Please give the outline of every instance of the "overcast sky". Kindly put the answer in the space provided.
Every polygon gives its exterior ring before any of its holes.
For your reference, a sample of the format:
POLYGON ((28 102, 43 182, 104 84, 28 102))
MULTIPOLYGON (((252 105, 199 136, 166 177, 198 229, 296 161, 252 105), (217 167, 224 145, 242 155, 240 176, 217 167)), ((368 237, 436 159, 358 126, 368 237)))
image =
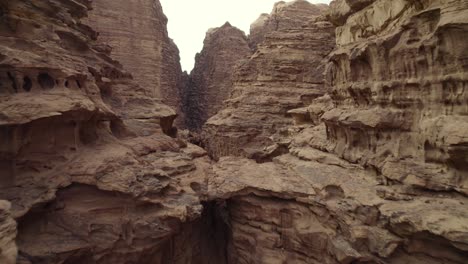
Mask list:
MULTIPOLYGON (((222 26, 227 21, 239 28, 248 34, 251 23, 255 21, 261 13, 270 13, 275 2, 280 0, 161 0, 164 12, 169 19, 168 26, 169 35, 175 42, 180 50, 181 62, 183 70, 190 72, 193 67, 195 54, 201 51, 206 31, 210 28, 222 26)), ((308 0, 312 3, 325 3, 329 4, 330 0, 308 0)))

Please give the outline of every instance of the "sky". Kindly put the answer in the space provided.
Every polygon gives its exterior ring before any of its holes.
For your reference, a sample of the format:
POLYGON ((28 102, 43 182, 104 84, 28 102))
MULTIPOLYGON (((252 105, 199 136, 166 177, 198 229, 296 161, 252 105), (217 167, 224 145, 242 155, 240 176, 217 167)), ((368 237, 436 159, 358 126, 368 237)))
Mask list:
MULTIPOLYGON (((181 59, 181 64, 184 71, 190 72, 194 65, 194 58, 196 53, 201 51, 203 47, 203 40, 208 29, 221 26, 228 21, 232 25, 242 30, 247 34, 249 33, 250 25, 253 22, 263 13, 271 13, 274 3, 280 0, 161 0, 164 12, 168 19, 168 27, 169 37, 173 39, 179 48, 181 59)), ((329 4, 330 0, 308 0, 312 3, 324 3, 329 4)))

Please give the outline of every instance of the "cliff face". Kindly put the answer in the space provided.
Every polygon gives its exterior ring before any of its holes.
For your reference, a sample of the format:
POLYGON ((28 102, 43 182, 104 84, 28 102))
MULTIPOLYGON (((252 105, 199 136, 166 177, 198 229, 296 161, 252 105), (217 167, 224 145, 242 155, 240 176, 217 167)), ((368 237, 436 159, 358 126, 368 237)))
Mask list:
MULTIPOLYGON (((294 126, 288 125, 288 153, 260 164, 250 159, 226 156, 213 166, 213 174, 208 184, 208 196, 225 198, 232 232, 228 247, 228 253, 231 263, 466 263, 468 259, 468 212, 466 192, 466 131, 465 121, 467 101, 464 89, 467 79, 465 35, 468 31, 468 5, 463 1, 335 1, 328 16, 336 25, 337 47, 329 56, 326 71, 327 94, 310 101, 309 106, 289 111, 295 122, 294 126)), ((252 136, 247 131, 236 127, 239 138, 252 136)), ((283 99, 283 95, 270 100, 271 106, 283 99)), ((226 119, 218 119, 217 126, 226 126, 226 119)), ((213 156, 219 155, 217 149, 208 148, 213 156)), ((243 122, 239 121, 231 126, 242 127, 243 122)), ((212 125, 212 119, 207 123, 208 130, 212 125)), ((237 120, 248 119, 244 115, 237 120)))
POLYGON ((350 161, 374 167, 390 180, 438 191, 456 191, 467 194, 468 172, 465 165, 467 160, 466 109, 467 96, 463 88, 466 83, 466 45, 459 39, 467 35, 467 4, 459 1, 429 1, 416 4, 411 1, 400 1, 393 3, 385 1, 377 1, 368 7, 349 16, 344 24, 337 29, 337 40, 338 48, 333 54, 329 65, 328 78, 333 88, 331 95, 337 107, 323 116, 331 144, 327 149, 350 161), (365 21, 367 17, 376 18, 370 23, 365 21), (376 13, 381 14, 377 20, 376 13))
POLYGON ((291 29, 296 28, 300 28, 304 22, 310 20, 313 16, 317 16, 323 14, 323 11, 327 10, 328 6, 323 4, 311 5, 308 1, 302 0, 294 0, 296 1, 287 2, 281 1, 275 4, 271 14, 261 14, 259 18, 254 22, 252 24, 250 29, 249 42, 250 47, 254 50, 257 48, 257 45, 263 42, 267 34, 274 31, 291 29))
POLYGON ((91 0, 92 8, 86 22, 99 33, 99 41, 112 47, 112 58, 122 63, 125 69, 131 73, 135 81, 153 97, 162 99, 164 103, 176 110, 179 116, 176 123, 182 127, 184 118, 181 104, 182 93, 179 89, 185 85, 183 81, 178 48, 168 36, 167 29, 167 19, 163 12, 160 1, 149 0, 137 1, 91 0))
MULTIPOLYGON (((28 0, 0 2, 0 14, 0 198, 11 202, 11 217, 18 222, 18 263, 165 263, 169 260, 176 263, 198 262, 203 264, 208 257, 216 263, 217 255, 210 255, 203 246, 204 222, 198 220, 202 214, 202 206, 194 189, 201 184, 202 168, 209 163, 203 150, 170 137, 175 112, 153 98, 153 94, 123 71, 121 65, 109 57, 110 48, 97 41, 97 33, 80 21, 91 7, 88 1, 28 0)), ((17 254, 14 245, 15 227, 2 201, 0 205, 0 262, 11 263, 17 254)))
POLYGON ((303 15, 304 8, 317 9, 303 1, 277 5, 292 9, 288 16, 304 18, 302 24, 268 32, 252 57, 241 64, 234 76, 234 88, 224 110, 208 121, 204 128, 206 149, 218 162, 209 159, 205 150, 174 137, 172 125, 176 113, 156 99, 152 90, 140 86, 111 55, 109 46, 103 44, 94 29, 82 23, 92 5, 88 0, 27 0, 0 2, 0 263, 44 263, 90 264, 151 263, 266 263, 376 263, 457 264, 468 263, 467 132, 467 71, 468 3, 455 0, 435 0, 431 1, 391 0, 334 1, 326 15, 303 15))
POLYGON ((227 99, 231 93, 233 84, 232 75, 235 67, 242 59, 246 59, 251 54, 245 34, 240 30, 227 23, 221 27, 212 29, 207 32, 203 49, 196 57, 195 66, 190 75, 190 80, 185 94, 186 98, 184 107, 187 114, 186 119, 187 126, 193 130, 200 130, 207 119, 217 113, 223 106, 223 101, 227 99))
POLYGON ((208 120, 204 127, 205 144, 210 153, 216 158, 229 155, 239 155, 264 160, 283 151, 288 127, 294 123, 288 115, 288 111, 308 104, 312 99, 323 95, 326 91, 323 84, 324 60, 334 47, 334 28, 330 23, 323 21, 315 22, 317 7, 305 1, 296 1, 292 4, 284 5, 283 13, 294 18, 294 10, 300 9, 302 15, 308 7, 310 16, 308 20, 299 26, 292 24, 287 27, 267 34, 263 43, 259 45, 254 55, 239 66, 234 74, 234 89, 224 109, 208 120), (286 13, 288 8, 292 9, 286 13))

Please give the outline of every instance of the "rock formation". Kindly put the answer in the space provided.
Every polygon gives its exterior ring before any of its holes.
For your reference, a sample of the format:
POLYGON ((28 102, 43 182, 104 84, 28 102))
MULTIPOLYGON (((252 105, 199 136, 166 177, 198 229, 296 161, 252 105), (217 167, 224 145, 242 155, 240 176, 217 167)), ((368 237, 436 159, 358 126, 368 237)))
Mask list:
POLYGON ((178 126, 183 126, 184 120, 182 109, 182 90, 185 85, 182 74, 178 49, 174 42, 168 37, 167 28, 167 19, 163 12, 160 1, 148 0, 139 1, 131 0, 120 1, 110 0, 92 0, 92 9, 86 22, 99 33, 99 41, 111 47, 112 51, 111 57, 122 63, 125 69, 131 73, 135 81, 153 97, 162 99, 164 103, 176 110, 179 116, 176 122, 178 126))
POLYGON ((307 0, 296 0, 288 2, 281 1, 275 4, 271 14, 262 13, 257 20, 251 24, 249 39, 249 45, 254 51, 257 47, 257 45, 263 42, 267 34, 276 31, 296 28, 300 28, 304 22, 309 20, 314 16, 321 15, 329 6, 322 4, 311 5, 307 0))
MULTIPOLYGON (((0 2, 0 176, 0 198, 11 202, 11 215, 18 223, 17 243, 19 248, 18 263, 169 263, 188 263, 192 261, 200 263, 216 262, 223 255, 208 254, 204 246, 206 219, 201 222, 202 206, 195 190, 203 183, 203 169, 209 162, 203 150, 165 135, 173 133, 172 124, 176 113, 153 98, 153 94, 123 71, 121 65, 109 57, 110 48, 97 40, 97 32, 80 21, 91 7, 89 1, 57 0, 27 0, 0 2)), ((7 207, 2 201, 0 205, 0 261, 8 264, 17 253, 12 241, 15 235, 14 223, 8 218, 7 207)))
MULTIPOLYGON (((468 200, 466 196, 467 132, 465 122, 467 98, 463 88, 467 80, 465 36, 468 32, 468 5, 463 1, 343 1, 334 1, 328 18, 337 25, 337 46, 329 57, 326 72, 326 82, 330 87, 327 94, 311 101, 309 106, 289 111, 295 122, 295 126, 288 126, 288 153, 273 158, 271 162, 258 163, 253 160, 239 157, 223 157, 213 167, 213 174, 208 183, 208 197, 227 199, 226 206, 230 219, 231 239, 228 244, 228 257, 231 263, 466 263, 468 259, 468 200)), ((255 118, 254 114, 232 118, 236 114, 243 115, 242 111, 233 112, 229 105, 225 118, 219 115, 207 122, 208 133, 214 127, 235 126, 231 131, 240 131, 235 135, 252 144, 257 141, 255 133, 250 134, 242 125, 247 118, 255 118)), ((226 154, 244 156, 237 151, 221 152, 216 148, 208 148, 212 155, 226 154)), ((245 102, 239 101, 239 108, 245 107, 245 102)), ((282 100, 278 95, 271 103, 282 100)))
MULTIPOLYGON (((233 91, 223 110, 209 120, 203 129, 207 151, 176 137, 172 124, 176 114, 116 61, 86 17, 94 2, 87 0, 25 0, 0 2, 0 263, 57 264, 192 263, 197 264, 252 263, 374 263, 457 264, 468 263, 467 112, 468 101, 465 89, 467 77, 468 2, 456 0, 336 0, 323 13, 305 10, 325 9, 300 1, 275 5, 287 22, 299 16, 302 21, 266 32, 253 55, 235 70, 233 91)), ((162 22, 155 31, 166 31, 162 22)), ((164 21, 161 12, 154 19, 164 21)))
POLYGON ((0 200, 0 263, 8 264, 12 264, 16 263, 17 253, 17 249, 15 241, 17 231, 16 228, 16 224, 14 220, 10 214, 10 203, 4 200, 0 200))
MULTIPOLYGON (((316 21, 316 13, 319 8, 305 1, 296 1, 291 4, 276 4, 276 10, 282 10, 281 14, 295 17, 293 10, 301 10, 299 14, 310 14, 309 18, 300 25, 293 23, 266 34, 265 41, 258 45, 257 51, 251 58, 240 65, 234 75, 234 88, 225 108, 216 115, 208 120, 204 128, 205 145, 214 158, 230 155, 241 155, 261 160, 267 159, 272 155, 281 154, 284 150, 284 143, 288 128, 293 122, 287 112, 292 109, 298 108, 307 104, 313 99, 324 95, 326 91, 323 84, 324 60, 334 47, 334 28, 331 23, 324 21, 316 21)), ((284 17, 284 21, 292 20, 284 17)))
POLYGON ((211 29, 207 32, 203 49, 196 57, 195 66, 190 75, 190 79, 185 96, 184 110, 187 114, 186 119, 187 126, 192 130, 199 131, 206 120, 210 117, 217 113, 223 106, 223 101, 227 99, 231 93, 233 84, 232 75, 235 67, 242 59, 246 59, 251 54, 245 34, 240 30, 227 23, 220 27, 211 29))

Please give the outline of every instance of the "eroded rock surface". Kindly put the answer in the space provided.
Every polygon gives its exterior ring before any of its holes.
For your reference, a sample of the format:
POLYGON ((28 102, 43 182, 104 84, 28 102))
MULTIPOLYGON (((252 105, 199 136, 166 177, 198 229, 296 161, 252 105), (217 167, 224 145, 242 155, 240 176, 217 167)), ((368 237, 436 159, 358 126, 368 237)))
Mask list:
MULTIPOLYGON (((463 1, 378 1, 334 1, 330 15, 337 26, 337 46, 330 56, 326 72, 326 81, 329 87, 328 93, 311 101, 310 105, 288 111, 294 120, 294 126, 286 125, 291 141, 287 142, 288 153, 273 158, 271 162, 258 163, 251 159, 236 157, 224 157, 212 167, 214 175, 208 181, 208 197, 221 197, 226 200, 226 214, 230 216, 232 235, 228 248, 230 263, 466 263, 468 259, 468 212, 466 192, 466 127, 464 121, 467 103, 464 87, 467 79, 465 35, 468 31, 468 5, 463 1)), ((256 138, 254 134, 238 129, 238 138, 256 138)), ((235 124, 219 118, 217 125, 235 124)), ((284 97, 277 96, 271 103, 279 101, 284 97)), ((220 152, 210 148, 214 157, 220 152)), ((239 156, 243 153, 229 152, 239 156)))
POLYGON ((214 158, 230 155, 240 155, 266 161, 269 156, 281 154, 284 150, 284 143, 287 139, 288 126, 292 125, 293 121, 288 115, 288 111, 308 104, 313 99, 324 95, 326 91, 323 84, 324 60, 334 47, 334 27, 327 21, 317 21, 317 16, 313 15, 319 8, 307 2, 297 1, 283 7, 284 14, 294 17, 298 8, 295 3, 301 3, 302 10, 298 14, 303 14, 304 4, 311 10, 309 20, 305 19, 300 26, 293 23, 286 27, 267 34, 263 43, 259 45, 256 52, 251 58, 240 65, 234 75, 234 87, 231 97, 226 101, 225 108, 216 115, 208 120, 204 127, 205 141, 206 147, 214 158), (287 12, 288 8, 293 8, 287 12))
POLYGON ((269 14, 261 14, 259 18, 254 22, 252 24, 250 28, 249 43, 251 48, 255 50, 258 44, 261 44, 264 40, 266 35, 274 31, 299 28, 307 21, 311 19, 312 17, 321 15, 324 11, 328 9, 328 6, 324 4, 316 4, 314 5, 307 1, 303 0, 295 0, 293 1, 281 1, 275 4, 271 13, 269 14))
POLYGON ((16 263, 17 253, 17 248, 15 240, 17 232, 16 228, 16 224, 14 220, 10 214, 10 203, 4 200, 0 200, 0 262, 6 264, 12 264, 16 263))
POLYGON ((149 0, 138 1, 132 0, 128 1, 102 0, 91 0, 92 9, 86 21, 89 25, 99 33, 99 41, 111 47, 112 51, 111 57, 122 63, 125 69, 131 73, 135 81, 153 97, 162 99, 164 103, 176 110, 179 116, 176 122, 179 127, 184 125, 184 118, 182 108, 182 90, 185 86, 180 64, 179 51, 176 45, 168 36, 167 27, 167 19, 163 12, 162 7, 159 1, 149 0))
MULTIPOLYGON (((18 263, 169 263, 210 263, 222 263, 222 255, 210 255, 204 248, 203 238, 202 206, 194 187, 202 184, 203 169, 209 162, 204 151, 168 136, 173 132, 172 123, 176 115, 173 110, 153 97, 153 93, 130 78, 119 63, 109 57, 110 48, 97 39, 97 32, 81 22, 91 7, 90 1, 29 0, 1 2, 0 45, 0 198, 11 202, 11 215, 18 223, 18 263)), ((15 233, 14 224, 8 217, 2 202, 0 209, 1 244, 0 260, 5 263, 15 257, 16 252, 11 243, 15 233)))
MULTIPOLYGON (((111 55, 110 48, 98 39, 95 31, 81 22, 91 6, 88 0, 28 0, 0 2, 0 198, 12 204, 0 201, 0 262, 13 263, 16 256, 15 235, 18 248, 18 263, 217 263, 437 263, 460 264, 468 262, 467 133, 465 118, 468 104, 465 91, 467 66, 467 2, 451 0, 419 1, 334 1, 328 15, 304 15, 301 24, 267 33, 253 56, 241 65, 234 77, 234 89, 225 109, 209 120, 205 128, 207 151, 174 137, 172 125, 176 113, 156 99, 151 91, 139 85, 111 55), (208 158, 208 154, 220 160, 216 163, 208 158)), ((287 8, 303 1, 278 5, 287 8)))
POLYGON ((220 27, 211 29, 207 32, 203 49, 196 57, 195 66, 190 75, 190 80, 186 90, 184 110, 187 114, 186 119, 187 126, 192 130, 199 131, 208 118, 217 113, 223 106, 223 101, 229 98, 233 86, 233 82, 232 78, 235 67, 242 59, 247 59, 251 53, 245 33, 227 23, 220 27))

